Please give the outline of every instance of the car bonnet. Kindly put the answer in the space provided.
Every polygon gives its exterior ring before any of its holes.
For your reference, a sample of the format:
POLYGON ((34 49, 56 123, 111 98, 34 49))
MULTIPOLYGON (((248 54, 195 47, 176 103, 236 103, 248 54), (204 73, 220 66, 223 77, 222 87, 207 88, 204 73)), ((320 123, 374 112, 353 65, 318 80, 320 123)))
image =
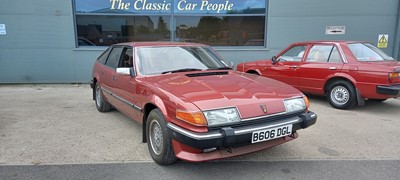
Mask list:
POLYGON ((244 74, 232 71, 216 71, 212 72, 206 72, 176 73, 163 75, 147 78, 154 85, 166 91, 179 98, 184 98, 190 101, 201 110, 208 110, 235 107, 238 109, 242 118, 247 118, 279 113, 285 112, 285 108, 283 104, 284 99, 296 97, 301 97, 303 94, 296 89, 288 85, 275 80, 259 76, 244 74), (266 106, 267 112, 262 108, 266 106))

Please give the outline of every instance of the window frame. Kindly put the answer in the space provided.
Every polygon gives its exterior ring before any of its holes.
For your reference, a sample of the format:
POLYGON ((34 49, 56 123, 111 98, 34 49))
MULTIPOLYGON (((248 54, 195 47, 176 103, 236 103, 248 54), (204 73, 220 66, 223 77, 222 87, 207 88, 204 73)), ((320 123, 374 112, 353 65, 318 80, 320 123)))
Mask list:
POLYGON ((122 57, 122 53, 124 50, 124 46, 120 46, 119 45, 115 46, 110 46, 112 47, 107 59, 104 65, 109 68, 112 69, 116 70, 120 64, 122 57), (118 48, 122 49, 121 50, 117 63, 115 67, 113 67, 107 64, 109 62, 110 58, 113 53, 115 49, 117 49, 118 48))
POLYGON ((333 64, 335 63, 340 64, 344 64, 345 62, 344 58, 342 56, 344 55, 341 52, 340 46, 338 46, 334 44, 311 44, 309 47, 309 49, 306 56, 304 56, 304 62, 307 63, 326 63, 333 64), (326 61, 309 61, 310 53, 311 53, 313 48, 317 46, 321 47, 323 46, 327 47, 331 47, 331 49, 327 58, 326 61), (330 59, 334 50, 335 48, 337 53, 340 59, 340 61, 338 62, 331 62, 330 59))
POLYGON ((117 68, 133 68, 134 66, 134 55, 133 48, 130 46, 123 46, 123 49, 121 53, 120 62, 118 64, 117 68), (132 66, 130 67, 123 66, 123 64, 125 60, 123 60, 122 55, 125 56, 126 53, 127 55, 127 52, 130 48, 131 49, 132 53, 129 60, 130 62, 132 59, 132 66))
POLYGON ((284 52, 280 55, 279 55, 278 59, 285 60, 282 62, 302 62, 306 54, 308 47, 308 45, 304 44, 302 45, 296 45, 292 46, 289 48, 284 52), (298 61, 296 60, 297 61, 292 60, 294 61, 289 61, 285 59, 282 59, 282 56, 290 51, 294 48, 298 48, 296 47, 303 47, 304 49, 302 53, 302 55, 298 61))
POLYGON ((111 52, 113 48, 113 46, 112 48, 111 46, 107 48, 97 59, 101 65, 102 64, 105 65, 111 52), (100 60, 104 57, 102 56, 106 56, 104 62, 103 62, 100 60))
POLYGON ((257 16, 264 17, 264 36, 263 40, 264 40, 263 46, 243 46, 245 45, 239 46, 210 46, 218 50, 268 50, 268 38, 267 34, 268 30, 269 10, 269 0, 265 0, 265 13, 253 14, 219 14, 217 13, 213 14, 183 13, 175 13, 174 4, 175 0, 171 0, 171 13, 154 13, 140 14, 126 13, 122 14, 104 13, 80 13, 76 12, 76 0, 72 0, 73 17, 74 21, 75 41, 75 47, 79 49, 82 48, 88 48, 95 49, 99 48, 104 49, 104 47, 111 47, 109 46, 78 46, 77 16, 170 16, 170 42, 174 42, 176 38, 176 31, 175 29, 176 25, 176 21, 175 17, 184 16, 198 16, 202 17, 207 16, 217 16, 221 17, 230 16, 237 16, 241 17, 248 16, 257 16))

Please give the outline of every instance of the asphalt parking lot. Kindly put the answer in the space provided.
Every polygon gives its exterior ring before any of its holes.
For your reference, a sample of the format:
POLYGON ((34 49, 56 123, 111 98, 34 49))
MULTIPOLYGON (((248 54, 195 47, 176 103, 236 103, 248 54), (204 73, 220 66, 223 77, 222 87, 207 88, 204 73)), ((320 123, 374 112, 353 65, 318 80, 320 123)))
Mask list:
MULTIPOLYGON (((128 163, 152 163, 146 144, 141 143, 141 126, 117 111, 106 113, 98 113, 91 98, 91 90, 88 84, 77 85, 65 84, 61 85, 0 85, 0 166, 28 165, 77 164, 128 163)), ((391 99, 381 103, 375 102, 367 102, 365 106, 345 111, 331 108, 324 98, 311 96, 310 99, 311 105, 310 109, 319 116, 316 124, 308 129, 299 131, 299 138, 285 144, 255 153, 217 161, 226 163, 233 162, 269 162, 334 160, 365 160, 369 161, 390 160, 395 160, 397 166, 400 159, 400 99, 391 99)))
MULTIPOLYGON (((140 124, 136 123, 117 111, 113 111, 109 113, 98 113, 91 98, 91 88, 86 84, 81 85, 22 85, 0 86, 0 141, 1 147, 0 164, 43 164, 66 163, 89 163, 143 161, 152 161, 148 153, 146 144, 141 143, 141 131, 140 124)), ((367 102, 366 106, 347 111, 332 109, 323 97, 310 97, 312 111, 316 112, 319 117, 317 123, 308 129, 299 131, 299 138, 286 144, 256 153, 229 159, 226 161, 245 160, 254 160, 258 161, 273 160, 278 160, 359 159, 373 160, 378 159, 400 159, 400 110, 400 101, 396 99, 391 99, 381 103, 367 102)))

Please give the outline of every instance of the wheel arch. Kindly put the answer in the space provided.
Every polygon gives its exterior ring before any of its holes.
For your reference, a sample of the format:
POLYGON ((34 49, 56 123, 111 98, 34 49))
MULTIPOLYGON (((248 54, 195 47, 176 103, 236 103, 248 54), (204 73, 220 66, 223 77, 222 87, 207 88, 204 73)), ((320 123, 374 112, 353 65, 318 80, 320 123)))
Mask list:
POLYGON ((365 100, 361 93, 357 87, 357 84, 355 79, 348 75, 346 76, 335 76, 328 78, 329 79, 325 82, 324 89, 324 95, 327 96, 328 88, 330 84, 336 81, 338 81, 340 80, 349 82, 355 88, 356 94, 356 100, 358 105, 365 105, 365 100))
POLYGON ((147 142, 146 132, 146 128, 147 118, 150 112, 155 109, 159 109, 165 117, 167 114, 165 106, 162 100, 157 96, 153 96, 149 102, 145 104, 142 110, 143 114, 142 127, 142 142, 145 143, 147 142))
POLYGON ((261 75, 261 73, 259 69, 248 69, 246 72, 246 73, 258 75, 261 75))
POLYGON ((95 86, 97 83, 98 82, 96 77, 95 76, 92 80, 93 82, 92 95, 92 99, 95 100, 96 100, 96 93, 95 95, 96 91, 95 93, 96 89, 95 91, 96 86, 95 86))
POLYGON ((100 77, 98 73, 96 73, 96 72, 92 74, 92 79, 91 80, 93 84, 93 89, 92 87, 93 91, 93 100, 95 100, 95 88, 96 82, 97 84, 100 80, 100 77))
POLYGON ((356 82, 351 76, 337 75, 339 76, 334 76, 328 77, 326 81, 325 80, 324 89, 324 94, 325 96, 328 90, 329 85, 334 82, 337 81, 341 80, 346 81, 352 84, 357 91, 356 82))

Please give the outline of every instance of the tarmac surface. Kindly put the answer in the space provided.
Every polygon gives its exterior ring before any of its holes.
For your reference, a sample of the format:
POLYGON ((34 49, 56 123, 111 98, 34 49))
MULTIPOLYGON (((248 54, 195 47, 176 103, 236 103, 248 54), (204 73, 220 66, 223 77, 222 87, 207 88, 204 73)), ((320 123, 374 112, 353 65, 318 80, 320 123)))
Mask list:
MULTIPOLYGON (((0 85, 0 177, 14 178, 12 172, 26 171, 25 175, 36 171, 45 173, 50 169, 65 167, 66 172, 74 173, 77 167, 83 171, 93 169, 89 164, 99 168, 95 170, 107 169, 108 164, 119 167, 131 168, 136 167, 146 167, 163 173, 167 173, 164 168, 154 164, 148 152, 147 145, 141 142, 141 125, 130 119, 117 111, 106 113, 101 113, 96 110, 89 85, 85 84, 64 84, 60 85, 0 85)), ((317 123, 309 128, 299 131, 299 138, 284 144, 258 152, 237 157, 205 163, 196 164, 180 162, 171 167, 180 167, 190 172, 187 168, 197 168, 209 165, 213 165, 222 168, 224 164, 231 164, 235 169, 238 164, 251 164, 269 167, 274 163, 281 167, 280 172, 288 172, 284 169, 285 164, 291 164, 295 167, 305 165, 311 166, 315 169, 341 167, 336 172, 344 171, 347 163, 350 170, 366 172, 355 179, 365 179, 361 177, 382 177, 382 172, 387 172, 385 177, 389 179, 399 179, 400 159, 400 99, 392 99, 382 102, 366 102, 366 105, 345 111, 332 108, 324 98, 311 96, 310 100, 311 104, 310 110, 315 112, 318 116, 317 123), (373 170, 381 170, 374 174, 373 170), (318 165, 321 161, 325 165, 318 165)), ((304 172, 304 179, 310 175, 304 172)), ((314 177, 318 179, 319 175, 314 173, 314 177)), ((115 179, 111 176, 105 179, 115 179)), ((114 173, 119 174, 117 169, 114 173)), ((252 171, 258 170, 254 167, 252 171)), ((263 174, 271 171, 267 170, 263 174)))

